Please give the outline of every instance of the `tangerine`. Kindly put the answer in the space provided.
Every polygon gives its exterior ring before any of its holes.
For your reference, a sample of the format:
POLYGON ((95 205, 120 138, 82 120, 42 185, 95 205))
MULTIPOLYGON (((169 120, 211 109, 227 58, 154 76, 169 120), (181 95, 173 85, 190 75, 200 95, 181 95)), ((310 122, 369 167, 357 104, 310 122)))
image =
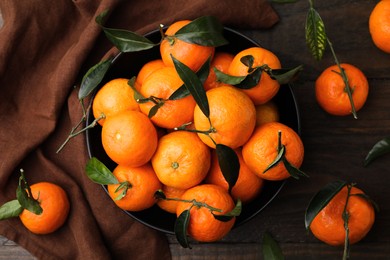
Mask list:
POLYGON ((102 114, 106 117, 98 121, 99 125, 103 125, 106 119, 122 111, 128 110, 132 110, 139 111, 139 106, 134 97, 134 92, 131 87, 127 84, 129 80, 125 78, 116 78, 106 83, 96 94, 93 100, 92 107, 93 114, 95 119, 100 117, 102 114))
POLYGON ((133 167, 118 165, 113 172, 114 175, 120 183, 127 182, 125 186, 127 189, 124 196, 119 199, 118 198, 123 190, 118 188, 121 184, 111 184, 107 185, 107 189, 110 196, 119 208, 130 211, 140 211, 152 207, 156 203, 155 192, 162 188, 162 185, 159 181, 153 169, 149 163, 148 163, 138 167, 133 167))
POLYGON ((116 163, 135 167, 140 166, 148 162, 154 153, 157 147, 157 143, 158 139, 156 130, 149 118, 139 111, 124 111, 107 119, 102 128, 101 135, 103 148, 108 156, 116 163))
MULTIPOLYGON (((315 88, 316 98, 320 106, 327 112, 333 115, 344 116, 352 113, 352 109, 344 81, 340 73, 340 69, 337 65, 333 65, 324 70, 315 82, 315 88)), ((352 65, 343 63, 339 65, 344 69, 348 79, 349 85, 351 87, 352 97, 356 111, 359 111, 365 103, 369 92, 369 87, 367 79, 361 70, 352 65)))
POLYGON ((212 88, 214 88, 222 85, 223 83, 219 81, 218 80, 215 72, 214 69, 215 68, 224 73, 228 73, 227 72, 232 61, 234 57, 235 56, 231 54, 226 52, 216 52, 211 62, 210 67, 209 75, 204 83, 204 87, 206 91, 212 88))
POLYGON ((174 66, 173 61, 171 55, 184 64, 192 70, 197 71, 208 59, 213 57, 215 49, 215 47, 206 46, 202 46, 194 43, 190 43, 182 40, 174 36, 177 31, 183 27, 191 22, 190 20, 182 20, 175 22, 168 27, 165 33, 165 36, 160 45, 160 51, 161 57, 165 65, 173 67, 174 66))
POLYGON ((377 3, 371 13, 369 19, 369 30, 373 41, 376 46, 383 51, 390 54, 390 0, 382 0, 377 3))
MULTIPOLYGON (((320 240, 330 245, 336 246, 340 246, 344 244, 346 234, 344 225, 343 214, 346 202, 348 191, 348 187, 346 186, 341 189, 317 215, 313 220, 310 226, 310 228, 314 236, 320 240)), ((349 197, 346 209, 349 215, 348 223, 349 233, 349 240, 350 244, 356 243, 366 236, 374 223, 375 217, 375 211, 373 205, 365 198, 355 195, 360 194, 365 194, 362 190, 356 187, 352 187, 350 192, 351 196, 349 197)))
MULTIPOLYGON (((209 209, 203 206, 192 206, 191 208, 192 203, 180 201, 177 206, 177 217, 185 210, 190 210, 190 218, 187 230, 189 236, 198 241, 205 242, 213 242, 222 239, 232 228, 235 222, 235 217, 226 222, 219 221, 215 218, 209 209)), ((199 203, 203 203, 223 211, 219 212, 214 211, 213 213, 217 215, 220 214, 225 214, 233 209, 235 205, 233 200, 226 190, 219 186, 211 184, 201 184, 203 185, 198 185, 189 189, 182 195, 181 199, 189 201, 195 200, 199 203)))
POLYGON ((281 142, 285 147, 285 155, 284 155, 288 162, 297 168, 299 168, 303 162, 304 152, 304 146, 298 134, 291 128, 279 122, 271 122, 256 127, 251 137, 246 144, 244 144, 242 151, 243 158, 248 167, 260 177, 267 180, 282 180, 288 178, 290 175, 282 162, 279 163, 265 172, 264 172, 271 163, 276 159, 278 154, 279 132, 281 132, 281 142))
MULTIPOLYGON (((254 59, 253 63, 253 67, 258 67, 266 65, 272 69, 281 69, 281 64, 278 58, 275 54, 268 50, 264 48, 258 47, 252 47, 243 50, 236 54, 230 65, 228 70, 228 74, 234 76, 245 76, 249 74, 248 67, 240 60, 245 56, 251 55, 254 59)), ((251 98, 255 105, 257 105, 265 103, 272 99, 277 93, 281 85, 275 80, 271 78, 268 74, 263 71, 259 82, 257 85, 249 89, 243 89, 241 90, 251 98)))
POLYGON ((32 232, 36 234, 48 234, 54 232, 64 224, 68 216, 70 208, 70 203, 66 193, 64 189, 57 185, 52 183, 46 182, 41 182, 31 185, 30 187, 33 198, 38 200, 41 207, 43 211, 40 215, 38 215, 25 209, 22 212, 19 217, 25 227, 32 232))
POLYGON ((137 89, 139 92, 140 88, 147 77, 153 72, 158 69, 165 67, 165 65, 161 59, 157 59, 149 61, 142 66, 136 78, 136 83, 138 87, 137 89))
POLYGON ((194 125, 197 130, 202 131, 209 132, 208 134, 198 133, 198 135, 202 141, 210 147, 215 149, 215 143, 219 144, 223 144, 233 149, 235 149, 243 145, 248 140, 252 133, 256 122, 256 113, 254 104, 246 94, 234 87, 228 85, 224 85, 217 88, 213 88, 207 91, 206 93, 209 105, 210 114, 209 118, 205 116, 197 104, 194 110, 194 125))
POLYGON ((271 100, 264 104, 262 104, 255 106, 256 110, 256 126, 266 123, 271 122, 278 122, 279 120, 279 113, 278 108, 275 103, 271 100))
MULTIPOLYGON (((162 189, 162 190, 166 198, 171 198, 180 199, 186 190, 187 189, 180 189, 164 185, 163 184, 162 189)), ((161 199, 157 201, 157 205, 162 209, 167 212, 171 213, 176 214, 176 210, 178 202, 179 201, 173 200, 171 200, 161 199)))
POLYGON ((174 131, 160 138, 156 151, 151 159, 151 162, 158 178, 165 185, 180 189, 187 189, 200 183, 206 176, 210 166, 210 150, 198 137, 195 133, 184 131, 174 131))

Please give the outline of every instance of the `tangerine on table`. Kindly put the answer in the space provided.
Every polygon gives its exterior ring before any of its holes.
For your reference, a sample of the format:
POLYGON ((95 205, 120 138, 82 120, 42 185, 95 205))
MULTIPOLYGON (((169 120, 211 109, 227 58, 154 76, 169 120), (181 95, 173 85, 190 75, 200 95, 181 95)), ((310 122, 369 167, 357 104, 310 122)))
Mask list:
POLYGON ((248 96, 238 89, 228 85, 224 85, 217 88, 210 89, 206 93, 210 109, 210 120, 203 114, 198 105, 195 106, 194 113, 194 124, 196 129, 202 131, 206 131, 210 130, 210 121, 212 126, 212 132, 207 135, 199 132, 198 135, 202 141, 210 147, 215 149, 215 145, 211 138, 218 144, 223 144, 233 149, 235 149, 241 146, 248 140, 252 133, 256 122, 256 113, 254 104, 248 96))
MULTIPOLYGON (((346 202, 348 191, 347 186, 344 186, 318 214, 313 220, 310 226, 310 228, 314 236, 320 240, 330 245, 337 246, 343 245, 345 240, 345 232, 344 221, 342 216, 346 202)), ((349 240, 350 244, 356 243, 366 236, 374 223, 375 217, 375 211, 373 205, 365 198, 358 196, 354 196, 354 194, 364 194, 364 192, 358 188, 352 186, 351 191, 351 196, 349 197, 348 204, 346 209, 349 214, 348 226, 349 228, 349 240)))
MULTIPOLYGON (((163 128, 173 128, 178 127, 193 120, 193 111, 196 103, 194 99, 191 95, 175 100, 167 100, 177 89, 184 84, 174 67, 165 67, 155 71, 148 76, 141 86, 140 92, 145 98, 154 97, 161 98, 163 103, 159 108, 156 114, 151 117, 152 122, 156 125, 163 128)), ((156 104, 151 101, 140 104, 140 109, 144 114, 148 115, 150 111, 156 104)))
POLYGON ((41 207, 43 211, 39 216, 25 209, 22 212, 19 216, 24 226, 32 232, 36 234, 48 234, 54 232, 64 224, 67 218, 70 208, 70 203, 67 196, 66 192, 59 186, 55 184, 47 182, 40 182, 30 186, 33 198, 38 200, 41 207))
POLYGON ((155 171, 157 176, 162 183, 168 186, 181 189, 187 189, 200 183, 206 176, 210 166, 210 150, 198 137, 195 133, 184 131, 174 131, 160 138, 156 151, 151 160, 152 165, 155 171))
MULTIPOLYGON (((222 239, 232 228, 235 222, 235 217, 225 223, 216 219, 215 219, 210 210, 204 207, 193 206, 190 211, 190 218, 187 230, 188 231, 188 235, 198 241, 205 242, 213 242, 222 239)), ((214 214, 225 214, 230 211, 236 206, 233 200, 226 190, 219 186, 211 184, 202 184, 189 189, 182 195, 181 199, 190 201, 195 200, 198 202, 204 203, 215 208, 222 210, 222 213, 214 212, 214 214)), ((185 210, 188 210, 192 204, 180 201, 177 207, 177 217, 185 210)))
MULTIPOLYGON (((252 201, 260 192, 262 188, 264 183, 263 179, 259 178, 255 173, 251 171, 245 163, 242 157, 241 150, 237 149, 236 153, 239 159, 240 167, 238 178, 236 183, 231 190, 231 194, 233 198, 237 200, 239 198, 243 204, 252 201)), ((205 179, 205 183, 214 184, 223 187, 227 192, 229 187, 228 183, 225 179, 220 168, 216 152, 215 153, 215 149, 212 153, 212 160, 210 169, 208 174, 205 179)))
MULTIPOLYGON (((103 113, 107 118, 116 114, 119 112, 127 110, 132 110, 139 111, 139 106, 134 97, 134 92, 131 87, 127 84, 129 80, 125 78, 117 78, 108 82, 98 91, 93 100, 92 108, 94 117, 99 118, 103 113)), ((98 121, 99 125, 103 125, 106 119, 102 118, 98 121)))
MULTIPOLYGON (((253 67, 268 65, 272 69, 281 69, 281 64, 278 58, 275 54, 268 50, 260 47, 252 47, 243 50, 236 54, 228 69, 228 74, 234 76, 244 76, 248 75, 248 67, 241 62, 241 58, 245 56, 249 55, 253 56, 254 60, 253 67)), ((255 105, 262 104, 267 102, 273 98, 277 93, 281 85, 277 81, 273 79, 266 73, 262 71, 261 77, 259 83, 255 86, 249 89, 242 89, 243 93, 244 92, 251 98, 255 105)))
MULTIPOLYGON (((180 189, 172 187, 166 185, 162 185, 162 190, 166 198, 175 198, 180 199, 186 190, 187 189, 180 189)), ((171 213, 176 214, 176 212, 178 201, 174 200, 169 200, 161 199, 157 201, 157 205, 162 209, 167 212, 171 213)))
POLYGON ((246 144, 244 144, 242 151, 243 158, 248 167, 260 177, 267 180, 282 180, 287 178, 290 176, 282 161, 264 173, 267 167, 276 159, 278 152, 278 134, 281 130, 281 142, 285 147, 285 157, 291 164, 297 168, 299 168, 303 162, 304 152, 303 144, 298 134, 291 128, 279 122, 271 122, 256 127, 251 137, 246 144))
POLYGON ((122 209, 130 211, 140 211, 151 207, 157 202, 154 196, 155 192, 162 188, 162 185, 159 181, 153 169, 149 163, 148 163, 138 167, 131 167, 119 165, 114 169, 113 173, 114 175, 120 183, 127 181, 129 186, 125 196, 120 199, 116 199, 123 190, 116 191, 120 184, 111 184, 107 185, 107 189, 111 198, 112 198, 116 205, 122 209))
POLYGON ((373 41, 376 46, 383 51, 390 54, 390 0, 383 0, 378 2, 372 11, 369 18, 369 30, 373 41))
POLYGON ((278 108, 275 103, 271 100, 264 104, 262 104, 255 106, 256 110, 256 126, 266 123, 271 122, 278 122, 279 120, 279 113, 278 108))
MULTIPOLYGON (((347 93, 345 84, 340 74, 340 70, 337 65, 333 65, 324 70, 315 82, 315 90, 317 102, 327 112, 333 115, 337 115, 342 116, 351 114, 352 110, 349 98, 347 93)), ((352 97, 356 111, 359 111, 365 103, 369 92, 369 87, 367 79, 361 70, 352 65, 343 63, 341 66, 345 71, 351 88, 352 97)))
POLYGON ((204 87, 206 91, 212 88, 218 87, 222 85, 223 83, 217 80, 217 77, 214 68, 216 68, 220 71, 226 74, 232 61, 234 57, 234 55, 226 52, 216 52, 211 62, 210 67, 209 75, 204 83, 204 87))
POLYGON ((215 47, 203 46, 197 44, 186 42, 175 37, 174 38, 174 34, 180 29, 191 22, 190 20, 180 20, 170 25, 167 29, 165 33, 166 36, 162 41, 160 45, 160 51, 161 57, 165 65, 173 67, 174 66, 173 61, 171 55, 194 71, 197 71, 208 59, 214 55, 215 47))
POLYGON ((140 87, 136 89, 139 91, 140 88, 147 77, 153 72, 158 69, 165 67, 165 65, 161 59, 157 59, 149 61, 143 65, 139 71, 137 76, 136 78, 136 82, 138 87, 140 87))
POLYGON ((157 147, 157 133, 155 127, 147 116, 138 111, 124 111, 107 119, 102 128, 101 135, 103 148, 107 155, 116 163, 135 167, 140 166, 148 162, 154 153, 157 147))

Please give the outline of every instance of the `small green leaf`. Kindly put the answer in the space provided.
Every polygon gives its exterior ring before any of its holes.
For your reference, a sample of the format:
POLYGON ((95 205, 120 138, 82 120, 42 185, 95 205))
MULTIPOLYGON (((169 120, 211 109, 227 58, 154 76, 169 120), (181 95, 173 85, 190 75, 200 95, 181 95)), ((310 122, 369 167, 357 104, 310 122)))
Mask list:
POLYGON ((120 192, 120 194, 113 200, 119 200, 125 197, 129 188, 131 188, 131 184, 127 181, 123 182, 122 181, 115 191, 115 193, 120 192))
POLYGON ((251 55, 247 55, 242 57, 241 57, 240 61, 246 66, 248 67, 248 72, 250 72, 253 66, 254 62, 254 57, 251 55))
POLYGON ((150 101, 149 99, 144 97, 135 87, 135 83, 136 79, 135 77, 132 77, 128 82, 127 84, 132 88, 134 94, 133 95, 133 96, 137 103, 145 103, 150 101))
POLYGON ((104 164, 95 157, 93 157, 87 162, 86 169, 86 173, 89 178, 90 179, 94 182, 98 184, 104 185, 113 184, 117 184, 119 183, 115 176, 112 173, 104 164))
POLYGON ((195 100, 197 104, 206 117, 209 117, 210 113, 209 108, 209 106, 205 90, 202 83, 196 74, 189 68, 184 64, 171 55, 175 68, 186 87, 189 91, 195 100))
POLYGON ((224 45, 229 42, 224 38, 223 33, 223 26, 215 17, 211 16, 204 16, 194 20, 177 31, 174 36, 179 39, 191 43, 193 43, 204 46, 213 46, 215 47, 224 45))
POLYGON ((292 69, 275 69, 270 70, 269 74, 271 78, 277 80, 280 85, 281 83, 281 85, 290 83, 298 78, 298 76, 303 69, 303 66, 301 65, 298 66, 292 69))
POLYGON ((111 42, 114 46, 118 48, 122 52, 135 52, 150 49, 158 45, 154 43, 145 37, 133 32, 127 30, 119 29, 115 29, 107 28, 103 27, 103 30, 106 36, 111 42))
MULTIPOLYGON (((208 76, 210 71, 211 57, 209 57, 205 63, 202 66, 196 73, 196 74, 203 85, 206 80, 208 76)), ((185 97, 189 95, 190 95, 190 93, 187 87, 186 87, 184 83, 181 87, 179 87, 174 93, 173 92, 169 98, 169 100, 177 100, 185 97)))
POLYGON ((283 144, 277 155, 274 161, 269 165, 268 166, 263 172, 264 173, 265 173, 270 169, 275 166, 282 160, 285 153, 285 147, 283 144))
POLYGON ((236 203, 235 208, 234 208, 229 212, 225 214, 221 215, 215 214, 212 212, 214 218, 220 221, 226 222, 231 220, 231 219, 240 215, 242 210, 242 203, 240 199, 238 199, 236 203))
POLYGON ((284 256, 280 247, 278 244, 271 236, 268 232, 265 232, 263 236, 262 245, 263 256, 264 260, 283 260, 284 258, 284 256))
POLYGON ((371 149, 368 153, 364 161, 364 166, 366 166, 376 159, 390 152, 390 137, 387 137, 377 142, 371 149))
POLYGON ((309 229, 310 225, 313 220, 317 215, 329 202, 347 183, 344 181, 338 180, 329 183, 316 193, 310 201, 305 213, 305 225, 306 229, 309 229))
POLYGON ((109 9, 106 9, 95 18, 95 21, 98 25, 103 26, 104 22, 105 24, 106 16, 108 15, 109 11, 109 9))
POLYGON ((21 214, 24 209, 23 208, 20 204, 18 200, 12 200, 8 202, 7 202, 0 207, 0 220, 3 220, 14 217, 17 217, 21 214))
POLYGON ((180 245, 185 248, 191 248, 189 244, 188 238, 187 235, 187 231, 190 219, 190 209, 188 210, 184 210, 175 221, 174 230, 176 238, 180 245))
POLYGON ((220 71, 216 68, 214 68, 217 78, 218 81, 234 86, 241 89, 249 89, 257 85, 260 81, 261 76, 262 72, 263 69, 260 67, 256 67, 252 72, 245 76, 234 76, 224 73, 220 71))
POLYGON ((231 190, 236 183, 239 175, 240 167, 239 159, 235 151, 231 148, 225 145, 221 144, 217 144, 216 147, 216 151, 219 165, 222 173, 229 186, 229 192, 231 192, 231 190))
POLYGON ((213 69, 216 75, 218 81, 228 84, 232 85, 236 85, 240 83, 244 80, 245 80, 246 76, 234 76, 224 73, 216 68, 215 66, 213 69))
POLYGON ((109 59, 101 61, 97 64, 90 68, 84 76, 81 83, 80 89, 78 95, 79 100, 81 100, 88 96, 100 83, 104 77, 110 67, 112 63, 113 58, 109 58, 109 59))
POLYGON ((158 112, 159 108, 161 108, 163 106, 164 102, 159 102, 156 104, 149 110, 148 117, 151 118, 158 112))
POLYGON ((327 38, 325 30, 325 26, 318 12, 314 8, 310 7, 306 18, 305 29, 305 33, 306 43, 313 56, 316 60, 321 60, 323 56, 326 46, 327 38))
POLYGON ((293 178, 298 179, 301 177, 309 177, 308 175, 293 165, 284 157, 283 157, 282 161, 283 161, 285 167, 288 172, 293 178))
POLYGON ((38 198, 36 199, 32 197, 32 195, 30 187, 27 182, 25 177, 24 176, 22 168, 21 170, 21 175, 19 179, 19 184, 16 190, 16 197, 20 205, 25 209, 37 215, 38 215, 42 214, 43 210, 39 203, 38 198))
POLYGON ((156 191, 154 195, 155 198, 158 199, 166 199, 166 196, 164 192, 160 189, 156 191))

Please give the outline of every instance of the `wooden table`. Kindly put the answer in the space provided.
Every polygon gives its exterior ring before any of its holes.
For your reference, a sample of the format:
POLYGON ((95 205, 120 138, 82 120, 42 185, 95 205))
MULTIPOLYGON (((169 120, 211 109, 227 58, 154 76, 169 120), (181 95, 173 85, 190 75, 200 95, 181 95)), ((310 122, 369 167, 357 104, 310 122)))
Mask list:
MULTIPOLYGON (((343 249, 329 246, 319 241, 306 231, 304 225, 304 212, 312 196, 322 187, 329 182, 338 179, 354 182, 379 204, 381 210, 377 214, 375 223, 369 234, 359 243, 351 247, 351 259, 390 259, 390 188, 390 170, 387 163, 390 159, 390 155, 381 158, 365 169, 361 163, 372 145, 382 138, 390 134, 390 55, 380 51, 372 43, 368 29, 368 19, 370 12, 378 0, 339 0, 315 1, 315 7, 322 17, 329 37, 340 61, 353 64, 360 68, 368 77, 370 85, 370 93, 366 104, 362 110, 358 112, 359 119, 355 120, 352 116, 338 117, 327 114, 317 105, 314 94, 314 81, 323 69, 335 63, 328 48, 323 61, 317 62, 311 56, 305 44, 304 35, 304 27, 306 15, 309 5, 308 1, 301 0, 293 4, 273 4, 282 20, 270 30, 242 31, 278 55, 284 67, 291 67, 301 64, 305 67, 300 78, 302 82, 293 88, 299 104, 302 123, 302 137, 305 147, 305 159, 302 168, 311 178, 298 180, 290 179, 276 198, 261 214, 242 226, 234 230, 221 242, 210 244, 195 244, 191 250, 181 248, 173 237, 169 236, 173 259, 262 259, 261 241, 264 232, 268 231, 280 245, 286 259, 341 259, 343 249)), ((0 259, 33 259, 25 250, 4 238, 0 238, 0 259)))

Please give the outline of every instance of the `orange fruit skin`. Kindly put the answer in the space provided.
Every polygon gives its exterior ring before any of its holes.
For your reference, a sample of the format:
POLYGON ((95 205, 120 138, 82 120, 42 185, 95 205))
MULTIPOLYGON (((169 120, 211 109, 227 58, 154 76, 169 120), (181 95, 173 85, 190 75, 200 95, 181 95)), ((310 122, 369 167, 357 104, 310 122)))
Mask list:
MULTIPOLYGON (((157 204, 160 208, 169 213, 176 214, 177 204, 178 206, 178 201, 172 200, 167 200, 161 199, 157 201, 157 204)), ((180 189, 164 185, 163 184, 162 189, 163 193, 165 194, 166 198, 176 198, 180 199, 186 190, 187 189, 180 189)))
POLYGON ((290 176, 282 162, 280 162, 275 166, 263 174, 264 170, 274 161, 277 156, 278 140, 278 132, 281 131, 282 135, 281 139, 282 143, 285 147, 285 157, 291 164, 298 168, 301 166, 304 156, 304 146, 298 134, 291 128, 279 122, 271 122, 256 127, 251 137, 245 145, 243 146, 242 151, 243 158, 248 167, 260 177, 267 180, 282 180, 288 178, 290 176))
POLYGON ((210 166, 210 150, 198 137, 195 133, 183 131, 174 131, 160 138, 156 151, 151 160, 152 165, 160 181, 165 185, 180 189, 187 189, 200 183, 206 176, 210 166))
POLYGON ((270 101, 266 103, 255 106, 256 110, 256 126, 266 123, 271 122, 278 122, 279 120, 279 113, 278 108, 274 102, 270 101))
POLYGON ((217 78, 214 68, 216 68, 220 71, 224 73, 227 73, 230 65, 234 57, 234 55, 224 52, 216 52, 214 56, 212 61, 211 61, 209 74, 204 84, 204 87, 206 91, 212 88, 218 87, 222 85, 223 85, 223 83, 218 81, 217 78))
MULTIPOLYGON (((343 80, 339 73, 340 71, 337 65, 333 65, 324 70, 315 82, 315 91, 318 104, 329 114, 341 116, 350 115, 352 110, 348 95, 345 89, 345 85, 343 80)), ((356 111, 359 111, 365 103, 369 92, 369 87, 367 79, 361 70, 352 65, 343 63, 341 66, 345 71, 352 91, 352 99, 353 99, 356 111)))
POLYGON ((121 182, 128 181, 131 186, 127 191, 126 195, 122 198, 118 200, 116 199, 122 190, 115 192, 119 185, 120 184, 113 184, 107 185, 107 189, 110 196, 118 207, 125 210, 132 211, 140 211, 152 207, 156 202, 154 195, 156 191, 162 188, 162 185, 157 178, 150 164, 146 164, 139 167, 131 167, 119 165, 114 169, 113 173, 120 183, 121 182))
POLYGON ((390 54, 390 0, 383 0, 378 2, 372 11, 369 18, 369 30, 373 41, 376 46, 383 51, 390 54))
POLYGON ((53 232, 60 228, 65 222, 68 216, 70 208, 70 203, 66 193, 61 187, 55 184, 47 182, 40 182, 30 186, 33 197, 38 200, 43 210, 42 214, 37 215, 27 210, 23 210, 19 217, 25 227, 32 232, 36 234, 48 234, 53 232))
POLYGON ((161 59, 157 59, 149 61, 148 62, 144 64, 138 73, 137 77, 136 78, 136 83, 137 83, 139 88, 137 89, 139 90, 146 78, 152 73, 158 69, 165 67, 165 65, 161 59))
MULTIPOLYGON (((224 85, 217 88, 210 89, 206 93, 208 100, 210 111, 210 120, 215 132, 210 133, 208 136, 202 133, 197 133, 200 139, 211 148, 215 148, 215 145, 209 137, 210 136, 217 144, 223 144, 235 149, 241 146, 248 140, 252 133, 256 122, 256 113, 254 104, 247 95, 236 88, 228 85, 224 85)), ((194 122, 196 130, 207 131, 210 129, 210 122, 200 109, 198 105, 196 105, 194 111, 194 122)))
MULTIPOLYGON (((251 201, 258 196, 264 184, 264 180, 258 177, 255 173, 251 171, 245 163, 242 157, 241 150, 237 148, 236 153, 239 159, 240 166, 239 175, 236 183, 233 187, 231 193, 232 197, 236 200, 239 198, 243 203, 247 203, 251 201)), ((223 187, 227 192, 229 187, 228 183, 225 179, 220 168, 216 152, 215 153, 215 149, 212 153, 212 161, 209 173, 208 174, 205 179, 205 183, 214 184, 223 187)))
MULTIPOLYGON (((161 57, 165 65, 173 67, 174 66, 173 61, 171 55, 190 68, 191 70, 196 71, 205 63, 208 58, 212 58, 215 51, 214 47, 203 46, 196 44, 183 41, 177 38, 175 38, 172 40, 164 38, 160 45, 160 51, 161 57)), ((174 23, 169 26, 164 34, 168 36, 173 36, 177 31, 192 21, 188 20, 182 20, 174 23)))
MULTIPOLYGON (((228 234, 235 222, 235 217, 227 222, 223 222, 215 219, 210 210, 204 207, 193 206, 190 211, 190 218, 187 231, 188 231, 188 235, 198 241, 205 242, 213 242, 221 239, 228 234)), ((215 214, 224 214, 231 211, 235 206, 234 202, 230 195, 222 187, 212 184, 202 184, 187 190, 181 197, 184 200, 191 200, 195 199, 196 201, 205 203, 223 211, 222 213, 215 212, 215 214)), ((189 210, 190 203, 183 202, 179 202, 177 208, 177 217, 185 210, 189 210)))
MULTIPOLYGON (((128 110, 132 110, 139 111, 139 106, 134 97, 134 93, 130 86, 127 83, 129 79, 122 78, 118 78, 112 80, 107 83, 98 91, 93 100, 92 109, 94 117, 96 118, 100 117, 102 113, 108 118, 122 111, 128 110)), ((102 119, 97 122, 101 125, 103 125, 106 119, 102 119)))
MULTIPOLYGON (((344 245, 345 235, 344 221, 342 216, 346 201, 347 195, 347 187, 345 186, 339 193, 334 196, 327 206, 323 208, 311 223, 310 228, 315 237, 328 244, 334 246, 339 246, 344 245)), ((366 236, 374 223, 375 219, 375 211, 371 203, 359 196, 350 196, 347 207, 347 211, 350 215, 348 223, 349 231, 349 240, 350 244, 356 243, 366 236)), ((352 187, 351 194, 364 194, 364 192, 356 187, 352 187)))
MULTIPOLYGON (((254 56, 254 62, 253 67, 260 66, 266 64, 272 69, 281 69, 281 64, 278 58, 275 54, 268 50, 260 47, 252 47, 244 50, 236 54, 230 65, 228 70, 228 74, 235 76, 246 76, 248 73, 248 67, 241 62, 240 59, 245 56, 250 55, 254 56)), ((277 81, 273 79, 266 73, 262 71, 260 82, 255 86, 249 89, 241 89, 245 93, 251 98, 255 105, 262 104, 266 103, 276 95, 280 87, 280 85, 277 81)))
POLYGON ((158 138, 156 129, 148 117, 139 111, 124 111, 106 120, 105 124, 103 125, 101 134, 103 147, 107 155, 116 163, 135 167, 140 166, 148 162, 156 150, 158 138))
MULTIPOLYGON (((193 111, 196 103, 194 99, 191 95, 189 95, 183 98, 175 100, 166 100, 162 106, 160 107, 155 115, 151 117, 152 122, 156 125, 163 128, 173 128, 178 127, 193 120, 193 111)), ((146 98, 153 96, 159 98, 168 99, 177 89, 183 85, 183 83, 176 71, 174 67, 165 67, 155 71, 149 75, 142 85, 140 91, 141 94, 146 98)), ((144 114, 148 115, 150 110, 155 104, 152 102, 140 103, 140 109, 144 114)))

